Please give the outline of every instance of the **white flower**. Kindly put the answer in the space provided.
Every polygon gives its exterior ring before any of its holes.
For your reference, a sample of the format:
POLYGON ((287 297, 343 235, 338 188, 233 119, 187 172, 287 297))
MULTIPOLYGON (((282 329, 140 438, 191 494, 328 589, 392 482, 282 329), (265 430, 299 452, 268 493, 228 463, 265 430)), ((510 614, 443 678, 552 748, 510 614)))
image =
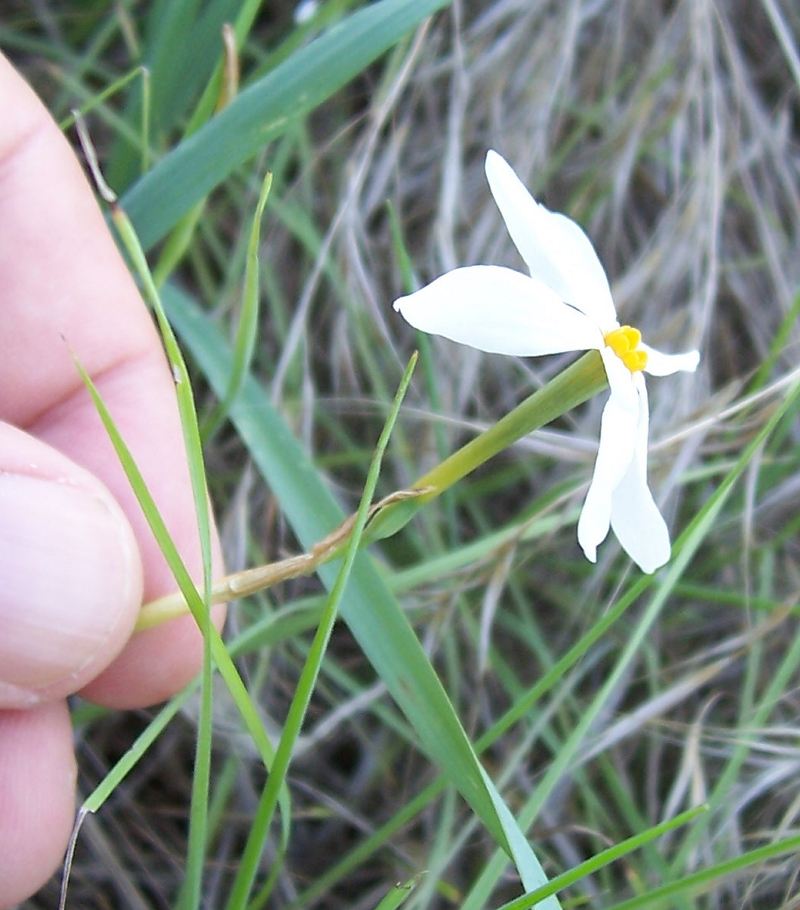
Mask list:
POLYGON ((611 393, 602 415, 599 445, 593 476, 578 523, 577 538, 588 560, 596 562, 596 550, 611 527, 625 550, 644 572, 651 573, 668 561, 670 554, 669 532, 647 485, 648 399, 642 370, 658 377, 696 369, 700 358, 697 351, 674 355, 663 354, 642 343, 638 329, 619 325, 606 274, 588 237, 574 221, 535 202, 504 158, 490 150, 485 161, 489 185, 510 234, 531 275, 496 266, 475 266, 452 270, 417 292, 397 300, 393 305, 413 327, 487 352, 528 356, 597 349, 603 360, 611 393))

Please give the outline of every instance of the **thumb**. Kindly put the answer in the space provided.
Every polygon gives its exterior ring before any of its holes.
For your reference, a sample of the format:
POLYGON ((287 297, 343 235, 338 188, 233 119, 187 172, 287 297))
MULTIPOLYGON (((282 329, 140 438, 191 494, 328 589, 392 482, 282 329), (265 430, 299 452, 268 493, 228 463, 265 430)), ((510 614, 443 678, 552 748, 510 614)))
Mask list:
POLYGON ((132 630, 142 598, 142 566, 133 533, 119 506, 101 482, 52 448, 8 424, 0 423, 0 644, 0 707, 26 707, 75 692, 100 673, 121 650, 132 630))

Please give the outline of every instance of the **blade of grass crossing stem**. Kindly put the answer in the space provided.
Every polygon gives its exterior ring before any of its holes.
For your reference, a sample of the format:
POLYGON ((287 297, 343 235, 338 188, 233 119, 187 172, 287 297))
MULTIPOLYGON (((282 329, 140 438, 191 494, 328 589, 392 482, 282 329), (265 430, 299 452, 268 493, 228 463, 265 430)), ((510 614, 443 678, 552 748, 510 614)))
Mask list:
MULTIPOLYGON (((673 559, 663 571, 658 588, 638 623, 626 639, 626 645, 617 663, 598 694, 584 713, 520 813, 520 823, 524 831, 533 824, 546 801, 573 760, 591 727, 624 673, 636 656, 641 645, 690 561, 712 529, 731 491, 755 455, 800 399, 800 382, 789 390, 781 405, 748 444, 731 470, 677 540, 673 548, 673 559)), ((487 865, 462 906, 462 910, 477 910, 484 907, 506 864, 505 857, 496 854, 487 865)), ((708 815, 690 832, 693 839, 699 837, 708 815)))
POLYGON ((316 39, 292 54, 287 60, 243 90, 231 104, 167 154, 125 194, 121 203, 130 216, 145 249, 149 249, 175 225, 180 218, 239 166, 352 79, 426 17, 448 5, 451 0, 380 0, 352 14, 316 39))
MULTIPOLYGON (((130 451, 125 443, 95 385, 80 363, 76 361, 76 366, 88 391, 147 522, 196 622, 201 625, 207 615, 207 609, 173 541, 130 451)), ((206 622, 211 654, 250 735, 266 769, 271 767, 274 751, 259 715, 223 641, 213 624, 206 622)), ((284 789, 280 800, 282 827, 281 847, 288 845, 291 811, 288 791, 284 789)))
POLYGON ((185 362, 165 313, 141 246, 129 220, 121 208, 117 205, 112 212, 112 219, 137 273, 147 301, 154 309, 176 386, 176 395, 196 513, 203 572, 202 606, 196 618, 203 637, 202 683, 192 784, 186 868, 182 908, 193 910, 200 906, 206 844, 212 737, 213 697, 210 611, 212 578, 211 528, 208 490, 199 429, 190 378, 185 362))
POLYGON ((547 385, 539 389, 481 433, 472 439, 414 482, 412 489, 420 492, 416 497, 392 502, 375 514, 367 529, 365 538, 369 543, 394 534, 407 523, 421 507, 447 490, 459 480, 468 475, 478 467, 534 430, 550 422, 588 399, 607 386, 607 381, 601 358, 597 351, 590 351, 552 378, 547 385))
POLYGON ((232 403, 240 392, 245 377, 249 371, 256 343, 259 320, 260 283, 259 250, 261 231, 261 222, 272 184, 272 173, 267 173, 262 184, 248 240, 241 311, 238 323, 234 345, 233 367, 224 396, 205 421, 202 430, 203 439, 209 440, 226 416, 232 403))
POLYGON ((415 353, 405 370, 371 461, 352 531, 342 563, 324 607, 322 616, 297 684, 275 754, 272 768, 258 806, 227 905, 228 910, 243 910, 246 906, 266 839, 268 835, 280 787, 284 782, 296 741, 301 729, 339 609, 340 604, 358 551, 377 483, 384 454, 417 361, 415 353))
MULTIPOLYGON (((245 907, 256 871, 256 865, 262 852, 274 812, 276 795, 285 778, 296 741, 301 729, 342 599, 367 521, 369 508, 374 496, 383 457, 409 384, 417 359, 416 353, 410 361, 402 378, 372 459, 352 532, 339 573, 323 608, 322 615, 292 700, 267 784, 262 795, 234 884, 228 906, 232 910, 245 907)), ((270 878, 249 906, 255 908, 264 906, 269 897, 273 883, 270 878)))
POLYGON ((652 827, 629 838, 601 852, 570 870, 552 879, 547 885, 504 904, 497 910, 530 910, 551 894, 558 892, 622 857, 642 847, 668 832, 693 821, 700 815, 708 811, 708 807, 703 805, 686 811, 669 820, 652 827))
MULTIPOLYGON (((366 553, 356 556, 342 614, 358 643, 417 732, 423 750, 432 757, 477 814, 498 845, 511 856, 528 891, 546 882, 546 876, 514 819, 481 765, 446 693, 405 614, 366 553)), ((281 507, 302 545, 310 547, 343 521, 343 512, 259 384, 247 377, 241 394, 230 410, 232 418, 257 467, 280 501, 281 507)), ((230 370, 231 354, 224 337, 190 299, 170 285, 163 294, 172 319, 213 388, 221 392, 230 370)), ((335 582, 336 568, 327 564, 319 569, 319 575, 329 589, 335 582)))
MULTIPOLYGON (((683 895, 693 897, 698 896, 725 877, 766 861, 786 854, 800 852, 800 836, 794 836, 761 847, 698 871, 661 887, 651 888, 645 893, 612 906, 607 910, 641 910, 641 908, 670 908, 674 905, 670 899, 683 895)), ((783 904, 788 909, 790 905, 783 904)))

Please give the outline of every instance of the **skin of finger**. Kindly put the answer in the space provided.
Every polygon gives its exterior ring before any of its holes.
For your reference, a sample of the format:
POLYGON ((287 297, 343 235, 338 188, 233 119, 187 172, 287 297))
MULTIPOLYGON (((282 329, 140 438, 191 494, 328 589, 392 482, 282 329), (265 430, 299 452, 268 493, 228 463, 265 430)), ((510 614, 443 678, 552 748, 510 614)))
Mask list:
MULTIPOLYGON (((149 487, 190 571, 199 579, 201 563, 194 510, 172 380, 155 329, 111 237, 73 153, 42 105, 6 60, 0 57, 0 107, 5 113, 0 132, 0 308, 4 328, 0 342, 0 417, 27 429, 99 477, 117 499, 130 520, 141 551, 147 600, 175 589, 175 583, 151 535, 73 363, 73 352, 94 378, 149 487)), ((202 645, 193 620, 187 617, 135 636, 112 665, 85 690, 86 696, 113 707, 133 707, 158 702, 182 686, 198 669, 202 645)), ((216 566, 221 566, 218 544, 214 539, 216 566)), ((215 611, 215 620, 221 623, 222 611, 215 611)))
POLYGON ((23 711, 0 711, 0 845, 0 908, 10 908, 37 890, 61 863, 74 819, 74 810, 76 769, 72 746, 72 731, 65 701, 58 701, 23 711))
POLYGON ((142 573, 140 553, 130 525, 115 498, 96 477, 41 441, 6 423, 0 421, 0 536, 2 540, 0 600, 0 707, 28 707, 34 699, 45 702, 72 694, 103 671, 127 643, 142 601, 142 573))

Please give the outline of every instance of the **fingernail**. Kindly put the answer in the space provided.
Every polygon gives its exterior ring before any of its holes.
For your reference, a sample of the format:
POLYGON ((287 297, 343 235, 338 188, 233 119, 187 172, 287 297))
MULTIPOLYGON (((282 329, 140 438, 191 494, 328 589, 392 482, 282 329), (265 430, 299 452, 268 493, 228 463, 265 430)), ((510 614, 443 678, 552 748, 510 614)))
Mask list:
POLYGON ((0 474, 0 689, 0 704, 6 707, 24 707, 38 700, 69 694, 99 672, 118 653, 130 633, 141 598, 141 569, 138 551, 128 523, 114 501, 82 487, 45 478, 13 474, 0 474))

